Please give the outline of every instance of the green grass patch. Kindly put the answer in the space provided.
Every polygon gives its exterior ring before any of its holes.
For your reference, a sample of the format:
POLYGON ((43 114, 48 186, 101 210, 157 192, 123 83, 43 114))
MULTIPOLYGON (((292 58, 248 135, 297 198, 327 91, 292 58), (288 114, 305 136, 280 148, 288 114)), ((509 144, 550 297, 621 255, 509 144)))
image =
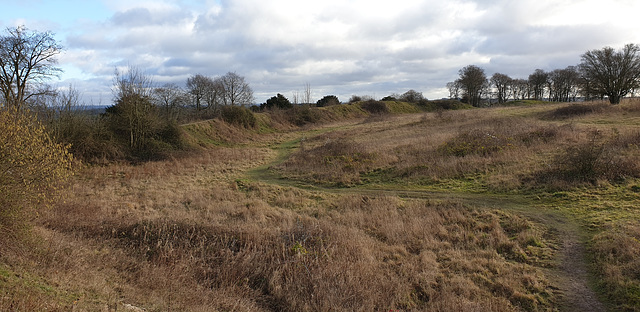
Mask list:
POLYGON ((0 265, 0 310, 7 311, 43 311, 50 310, 71 311, 74 303, 80 296, 76 293, 71 293, 57 288, 39 277, 35 276, 31 273, 22 271, 18 272, 6 265, 0 265))
POLYGON ((389 109, 389 112, 393 114, 405 114, 418 113, 421 111, 416 105, 409 103, 405 102, 393 101, 385 101, 384 103, 386 104, 389 109))
POLYGON ((335 105, 323 107, 315 108, 321 111, 325 111, 330 113, 330 114, 334 115, 334 119, 346 119, 353 118, 364 117, 368 114, 357 105, 341 104, 343 105, 335 105))

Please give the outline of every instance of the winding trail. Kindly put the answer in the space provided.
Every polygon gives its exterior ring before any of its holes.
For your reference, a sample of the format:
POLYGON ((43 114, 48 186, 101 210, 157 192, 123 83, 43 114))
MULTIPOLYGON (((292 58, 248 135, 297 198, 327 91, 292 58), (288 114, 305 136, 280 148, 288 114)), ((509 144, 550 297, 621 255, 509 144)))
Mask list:
POLYGON ((301 188, 306 190, 333 193, 344 193, 393 196, 405 198, 444 200, 453 200, 479 207, 507 210, 520 214, 532 220, 546 225, 554 234, 558 247, 551 267, 542 269, 550 282, 557 298, 557 307, 559 311, 599 312, 608 310, 590 286, 590 276, 586 255, 586 247, 580 235, 581 231, 578 224, 568 216, 560 212, 536 206, 530 199, 515 195, 484 194, 445 192, 404 188, 397 186, 386 188, 382 186, 361 186, 350 188, 335 188, 282 178, 271 168, 283 162, 293 151, 299 147, 301 138, 321 132, 331 131, 336 128, 328 128, 318 131, 318 130, 302 133, 298 139, 284 142, 274 148, 276 152, 273 159, 268 163, 250 170, 246 174, 250 180, 285 187, 301 188))

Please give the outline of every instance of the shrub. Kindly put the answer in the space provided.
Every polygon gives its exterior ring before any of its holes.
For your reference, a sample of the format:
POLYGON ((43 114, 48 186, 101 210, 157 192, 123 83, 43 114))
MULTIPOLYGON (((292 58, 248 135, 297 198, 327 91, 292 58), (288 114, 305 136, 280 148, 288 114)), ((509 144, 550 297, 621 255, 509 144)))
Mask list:
POLYGON ((21 112, 14 109, 0 109, 0 234, 0 241, 10 237, 12 233, 24 225, 25 211, 49 203, 55 199, 61 184, 72 174, 72 156, 68 152, 68 146, 53 142, 43 127, 31 113, 21 112))
POLYGON ((338 105, 341 103, 340 102, 337 96, 333 95, 329 95, 325 96, 321 99, 317 101, 317 107, 322 107, 334 105, 338 105))
POLYGON ((104 119, 97 115, 93 115, 83 110, 75 110, 64 113, 57 117, 52 117, 48 122, 48 127, 54 139, 63 144, 69 146, 69 151, 73 154, 75 158, 85 162, 94 163, 104 162, 108 160, 121 158, 125 153, 124 149, 119 145, 104 119))
POLYGON ((226 122, 234 125, 243 127, 248 129, 251 128, 255 128, 257 121, 255 116, 249 109, 239 106, 232 105, 234 106, 224 106, 221 111, 221 118, 226 122))
POLYGON ((154 137, 157 132, 161 127, 162 123, 161 119, 157 113, 157 107, 150 102, 149 98, 136 94, 131 94, 118 99, 115 105, 106 108, 105 115, 108 126, 118 138, 127 143, 132 151, 139 151, 145 148, 147 141, 154 137))
POLYGON ((360 96, 356 95, 352 95, 350 99, 349 100, 349 104, 352 104, 363 101, 363 98, 360 96))
POLYGON ((389 113, 389 109, 386 104, 386 103, 379 101, 370 100, 365 102, 364 102, 360 105, 362 109, 372 114, 384 114, 389 113))
POLYGON ((576 146, 571 146, 563 153, 556 158, 556 171, 561 179, 567 181, 596 183, 599 180, 605 180, 613 182, 625 179, 625 178, 638 176, 639 172, 638 167, 632 160, 621 157, 611 146, 602 144, 602 145, 581 144, 576 146))
POLYGON ((307 104, 303 106, 295 107, 287 112, 287 118, 289 122, 297 126, 303 126, 307 124, 311 124, 316 123, 320 121, 322 117, 320 113, 316 110, 312 110, 307 104))
POLYGON ((604 141, 600 140, 600 132, 595 131, 591 133, 592 138, 587 142, 570 146, 557 156, 547 170, 538 173, 536 179, 541 183, 557 181, 562 181, 572 183, 594 183, 601 181, 618 182, 630 177, 640 177, 640 167, 637 163, 637 157, 628 157, 625 153, 624 149, 619 146, 621 140, 604 141))
POLYGON ((292 103, 284 96, 283 95, 278 93, 276 96, 272 97, 266 101, 267 102, 259 106, 262 108, 271 109, 275 108, 284 109, 288 109, 293 107, 292 103))
POLYGON ((422 110, 427 111, 451 110, 468 109, 473 107, 468 104, 463 103, 458 100, 434 100, 430 101, 425 99, 423 99, 417 102, 417 106, 421 108, 422 110))

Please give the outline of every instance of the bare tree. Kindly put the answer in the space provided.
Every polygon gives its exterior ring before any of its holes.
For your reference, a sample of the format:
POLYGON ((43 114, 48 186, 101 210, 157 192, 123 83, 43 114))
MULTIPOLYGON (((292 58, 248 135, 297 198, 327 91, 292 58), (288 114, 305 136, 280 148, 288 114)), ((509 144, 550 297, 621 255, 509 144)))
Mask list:
POLYGON ((616 51, 610 47, 606 47, 602 49, 588 51, 582 55, 582 61, 579 66, 582 76, 585 81, 584 87, 586 93, 604 96, 607 96, 611 104, 619 104, 621 99, 628 94, 634 89, 640 87, 640 47, 635 44, 627 44, 622 50, 616 51))
POLYGON ((578 93, 579 75, 575 66, 570 66, 564 69, 557 69, 549 73, 548 83, 549 89, 549 96, 552 101, 567 102, 575 99, 578 93))
POLYGON ((515 79, 512 81, 511 88, 512 98, 516 100, 519 99, 523 100, 528 97, 529 84, 527 79, 515 79))
POLYGON ((153 102, 159 107, 163 108, 164 114, 165 117, 170 120, 177 120, 179 112, 181 107, 185 106, 188 102, 188 97, 185 91, 181 88, 175 84, 170 83, 157 88, 153 89, 153 102))
POLYGON ((134 95, 148 98, 152 95, 153 89, 153 82, 150 76, 146 75, 140 68, 133 66, 129 66, 126 70, 122 71, 116 68, 113 81, 113 90, 116 99, 122 99, 134 95))
POLYGON ((217 112, 224 100, 224 89, 223 82, 221 77, 213 79, 208 85, 205 91, 205 102, 207 105, 207 109, 209 109, 217 112))
POLYGON ((221 86, 222 94, 222 100, 225 105, 250 105, 254 100, 253 91, 250 87, 248 83, 246 83, 244 77, 238 75, 234 72, 230 72, 219 78, 221 86))
POLYGON ((305 83, 305 87, 304 92, 303 99, 302 99, 304 103, 302 104, 310 104, 311 102, 311 87, 309 82, 305 83))
POLYGON ((206 76, 198 74, 187 79, 186 85, 189 92, 192 95, 196 105, 196 110, 200 111, 207 95, 208 91, 207 91, 213 84, 213 79, 206 76))
POLYGON ((457 81, 452 82, 448 82, 446 86, 449 92, 449 98, 452 99, 459 99, 460 87, 459 81, 455 80, 457 81))
POLYGON ((148 142, 155 134, 161 126, 158 119, 156 106, 151 103, 151 96, 153 90, 151 78, 135 67, 130 67, 123 73, 116 69, 114 80, 115 105, 107 108, 106 113, 108 117, 110 127, 117 134, 128 139, 130 147, 135 150, 142 150, 148 142))
POLYGON ((469 65, 459 70, 459 74, 460 78, 456 81, 460 84, 460 86, 463 92, 463 96, 466 96, 469 104, 476 107, 480 106, 480 104, 483 94, 485 93, 488 86, 488 80, 485 74, 483 69, 477 66, 473 65, 469 65))
POLYGON ((507 101, 510 94, 511 84, 512 86, 513 79, 507 75, 499 73, 495 73, 491 78, 491 82, 496 89, 497 101, 501 104, 507 101))
POLYGON ((6 28, 6 35, 0 37, 0 89, 3 97, 0 106, 16 107, 20 109, 25 106, 28 99, 39 94, 38 85, 51 78, 57 76, 62 70, 54 65, 58 64, 56 58, 62 49, 61 45, 54 39, 54 35, 50 32, 44 32, 30 31, 22 25, 14 29, 6 28))
POLYGON ((300 94, 299 91, 294 91, 292 95, 292 101, 294 105, 300 104, 299 103, 300 94))

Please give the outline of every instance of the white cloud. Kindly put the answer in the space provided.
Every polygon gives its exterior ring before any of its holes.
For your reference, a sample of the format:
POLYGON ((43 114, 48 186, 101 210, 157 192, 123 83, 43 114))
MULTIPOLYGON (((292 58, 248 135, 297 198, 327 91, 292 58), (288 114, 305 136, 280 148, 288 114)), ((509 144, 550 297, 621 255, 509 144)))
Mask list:
POLYGON ((231 70, 245 76, 263 100, 277 93, 290 94, 308 82, 318 91, 346 96, 358 92, 377 93, 379 97, 412 89, 424 92, 430 98, 447 96, 442 87, 457 76, 457 70, 472 63, 485 68, 488 76, 497 71, 514 76, 526 76, 536 68, 551 69, 573 65, 586 50, 610 46, 619 47, 628 42, 640 43, 634 15, 640 7, 636 1, 556 0, 488 0, 464 1, 407 0, 387 1, 344 0, 308 1, 283 0, 157 1, 116 0, 103 3, 112 10, 110 18, 83 23, 68 33, 63 41, 68 50, 60 63, 94 79, 109 84, 114 67, 129 64, 146 69, 157 81, 182 83, 191 74, 221 75, 231 70))

